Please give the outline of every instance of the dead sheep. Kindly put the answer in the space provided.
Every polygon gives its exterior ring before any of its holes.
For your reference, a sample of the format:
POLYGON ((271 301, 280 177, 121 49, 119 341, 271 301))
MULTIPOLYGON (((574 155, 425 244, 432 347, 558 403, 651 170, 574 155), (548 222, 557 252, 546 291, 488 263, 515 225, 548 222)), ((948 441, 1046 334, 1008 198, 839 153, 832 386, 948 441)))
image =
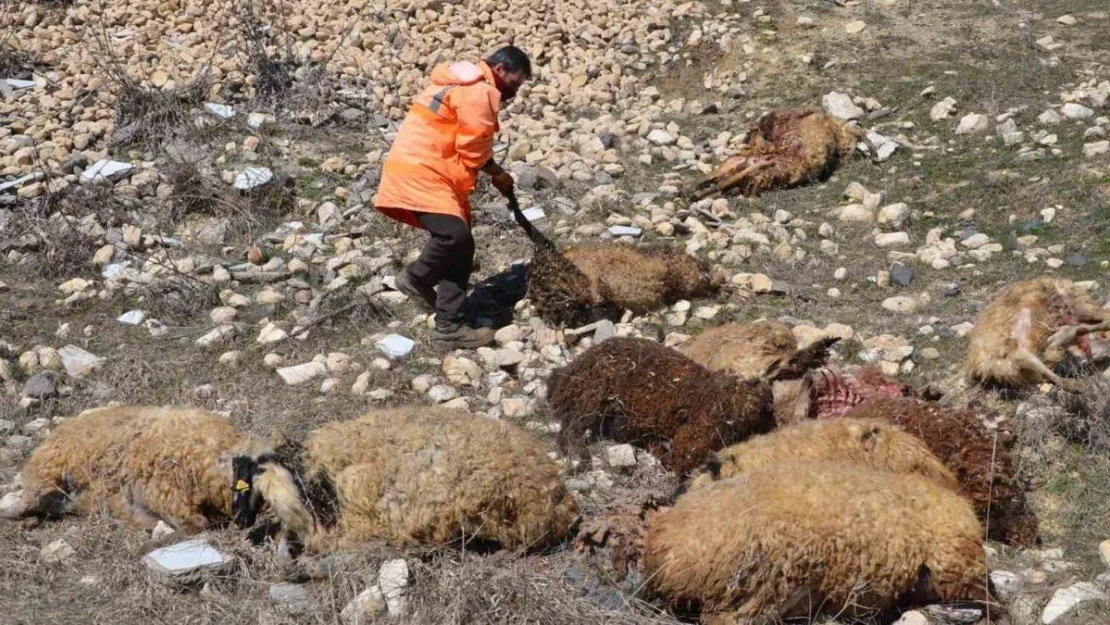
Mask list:
POLYGON ((708 296, 715 292, 724 280, 719 273, 711 273, 705 263, 684 251, 656 246, 634 246, 610 243, 601 243, 568 248, 560 254, 551 249, 537 247, 530 271, 529 297, 535 304, 540 316, 559 324, 574 325, 619 316, 625 309, 641 315, 680 300, 708 296))
POLYGON ((995 297, 980 313, 971 332, 965 368, 968 381, 989 386, 1020 388, 1050 382, 1070 392, 1082 392, 1083 386, 1078 380, 1061 378, 1054 370, 1071 353, 1085 360, 1094 360, 1094 352, 1106 354, 1106 341, 1100 334, 1110 329, 1110 310, 1100 308, 1086 291, 1069 280, 1049 277, 1039 277, 1010 285, 995 297))
POLYGON ((120 406, 92 409, 61 423, 33 452, 22 469, 24 487, 22 503, 12 516, 36 519, 52 518, 71 513, 88 514, 106 510, 112 517, 131 526, 151 530, 161 520, 176 528, 198 531, 233 520, 243 528, 255 520, 235 513, 233 498, 233 456, 260 457, 267 449, 263 443, 250 440, 221 415, 190 407, 120 406))
POLYGON ((775 421, 780 426, 816 416, 814 398, 814 381, 808 378, 814 370, 824 366, 829 356, 829 349, 840 340, 836 337, 824 337, 802 348, 788 326, 776 321, 763 320, 752 323, 728 323, 708 328, 678 346, 678 350, 710 371, 727 372, 741 379, 751 380, 758 379, 767 381, 773 385, 775 421))
POLYGON ((978 521, 969 502, 938 481, 928 477, 825 462, 781 464, 695 490, 680 497, 673 508, 657 517, 648 528, 644 564, 649 593, 664 598, 670 610, 682 615, 700 613, 704 623, 777 623, 789 618, 832 614, 868 618, 913 604, 941 601, 989 601, 986 558, 978 521))
POLYGON ((972 502, 980 518, 985 521, 989 518, 988 538, 1027 549, 1036 545, 1038 538, 1038 522, 1026 499, 1027 483, 1021 476, 1007 446, 1008 438, 1005 433, 999 433, 997 440, 978 413, 971 409, 945 408, 934 403, 909 398, 874 397, 845 413, 844 418, 880 420, 895 424, 921 439, 955 476, 959 483, 959 491, 972 502))
POLYGON ((806 107, 771 111, 750 127, 742 148, 715 170, 700 180, 692 193, 692 199, 699 200, 715 194, 737 194, 745 196, 757 196, 766 191, 789 188, 827 177, 851 154, 860 141, 867 143, 874 156, 874 149, 862 128, 848 123, 818 108, 806 107))
POLYGON ((714 482, 768 468, 783 463, 833 462, 888 471, 898 475, 917 474, 932 478, 954 490, 959 486, 956 478, 919 438, 886 421, 875 419, 850 419, 844 418, 804 422, 776 430, 722 450, 689 483, 689 490, 707 487, 714 482))
POLYGON ((548 456, 549 449, 532 435, 509 423, 431 407, 407 407, 372 411, 356 419, 327 424, 312 432, 295 458, 259 461, 250 480, 253 507, 269 504, 283 531, 313 553, 381 539, 400 545, 440 545, 458 541, 475 544, 492 544, 508 549, 542 548, 561 540, 577 521, 577 504, 560 481, 560 465, 548 456))
POLYGON ((560 422, 559 445, 569 456, 583 451, 585 443, 598 438, 633 444, 648 449, 668 468, 681 476, 707 459, 712 452, 756 434, 768 431, 774 426, 771 385, 762 381, 744 381, 727 374, 711 372, 680 353, 651 340, 634 338, 612 338, 585 351, 566 366, 553 372, 548 381, 548 399, 555 416, 560 422))

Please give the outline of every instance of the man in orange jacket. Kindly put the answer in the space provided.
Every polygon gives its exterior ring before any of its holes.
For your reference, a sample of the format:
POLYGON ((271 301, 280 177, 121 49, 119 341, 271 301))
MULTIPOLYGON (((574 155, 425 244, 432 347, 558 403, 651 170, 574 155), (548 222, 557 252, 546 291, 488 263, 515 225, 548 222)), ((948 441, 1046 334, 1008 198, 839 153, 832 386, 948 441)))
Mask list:
POLYGON ((465 326, 461 312, 473 266, 475 245, 471 232, 471 209, 469 197, 476 185, 479 170, 491 176, 494 186, 506 197, 513 189, 513 178, 493 161, 494 137, 499 130, 498 115, 503 103, 513 98, 524 81, 531 77, 531 61, 523 51, 511 45, 498 50, 483 62, 442 64, 433 69, 430 84, 414 101, 388 154, 374 205, 378 212, 408 225, 427 230, 430 236, 419 258, 395 278, 398 290, 424 303, 436 313, 436 325, 431 339, 439 349, 474 348, 489 344, 494 337, 491 329, 465 326))

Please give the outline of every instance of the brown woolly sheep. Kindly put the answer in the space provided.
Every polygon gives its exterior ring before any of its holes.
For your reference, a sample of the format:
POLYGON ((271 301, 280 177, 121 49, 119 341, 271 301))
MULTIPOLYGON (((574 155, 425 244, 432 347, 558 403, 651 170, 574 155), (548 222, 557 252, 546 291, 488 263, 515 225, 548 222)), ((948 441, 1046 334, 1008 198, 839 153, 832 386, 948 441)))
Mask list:
POLYGON ((707 266, 697 258, 683 251, 659 247, 638 247, 611 244, 593 244, 569 248, 558 258, 558 252, 548 250, 542 253, 538 246, 532 264, 529 293, 541 316, 555 323, 570 324, 585 323, 603 318, 616 318, 625 309, 642 314, 679 300, 705 296, 715 292, 723 280, 719 274, 711 275, 707 266), (564 266, 569 262, 572 268, 564 266))
MULTIPOLYGON (((251 441, 222 416, 190 407, 122 406, 89 410, 59 425, 33 452, 23 467, 24 495, 20 516, 42 519, 72 513, 88 514, 104 509, 115 519, 140 528, 152 529, 159 520, 194 532, 233 518, 233 456, 256 457, 264 451, 262 444, 251 441)), ((254 519, 234 514, 237 525, 251 525, 254 519)))
POLYGON ((757 196, 766 191, 797 186, 827 176, 847 158, 861 140, 874 151, 863 130, 817 108, 799 108, 771 111, 751 126, 742 146, 737 154, 727 159, 722 165, 699 181, 691 197, 696 201, 717 193, 724 194, 734 193, 746 196, 757 196))
POLYGON ((1039 277, 1010 285, 994 298, 978 316, 971 334, 965 369, 967 380, 981 384, 1017 388, 1051 382, 1070 392, 1082 392, 1083 386, 1079 381, 1062 378, 1053 370, 1075 346, 1087 360, 1094 358, 1089 334, 1110 330, 1110 310, 1100 308, 1085 290, 1068 280, 1049 277, 1039 277))
POLYGON ((308 551, 319 552, 380 538, 399 544, 444 544, 457 540, 487 544, 494 543, 503 548, 543 548, 563 538, 577 521, 577 504, 561 483, 559 465, 548 457, 548 448, 528 433, 510 423, 429 407, 411 407, 372 411, 357 419, 326 424, 309 435, 300 454, 291 462, 259 461, 251 481, 256 498, 270 505, 284 531, 301 540, 308 551))
POLYGON ((862 618, 915 603, 942 600, 989 601, 986 560, 978 521, 969 503, 943 484, 922 475, 901 475, 863 467, 818 462, 782 464, 687 493, 649 525, 644 565, 649 592, 665 597, 671 610, 682 613, 700 612, 705 623, 778 623, 781 619, 847 612, 862 618))
POLYGON ((779 426, 815 416, 816 405, 813 401, 813 382, 807 377, 810 371, 823 366, 828 358, 828 349, 840 340, 835 337, 823 338, 802 349, 798 348, 797 340, 787 326, 777 321, 760 321, 750 324, 730 323, 708 328, 677 347, 679 351, 710 371, 727 372, 741 379, 759 379, 773 383, 775 421, 779 426))
POLYGON ((548 400, 562 427, 559 436, 560 448, 569 455, 580 450, 588 431, 592 438, 604 438, 644 447, 659 458, 664 465, 681 476, 698 465, 717 449, 769 430, 774 426, 771 385, 763 381, 741 381, 728 374, 711 372, 674 350, 647 339, 613 338, 591 348, 551 375, 548 381, 548 400))
POLYGON ((833 462, 888 471, 898 475, 917 474, 932 478, 955 490, 958 486, 956 478, 919 438, 886 421, 875 419, 849 419, 845 418, 804 422, 761 435, 719 451, 702 472, 689 481, 689 490, 706 487, 716 481, 727 479, 784 463, 833 462))
POLYGON ((996 442, 980 416, 974 410, 945 408, 932 403, 910 398, 875 397, 846 412, 844 418, 881 420, 896 424, 908 432, 922 439, 929 448, 955 475, 959 483, 959 491, 972 502, 980 518, 985 521, 989 517, 988 538, 1019 547, 1034 547, 1037 542, 1039 522, 1026 501, 1027 482, 1018 476, 1018 470, 1002 439, 996 442))

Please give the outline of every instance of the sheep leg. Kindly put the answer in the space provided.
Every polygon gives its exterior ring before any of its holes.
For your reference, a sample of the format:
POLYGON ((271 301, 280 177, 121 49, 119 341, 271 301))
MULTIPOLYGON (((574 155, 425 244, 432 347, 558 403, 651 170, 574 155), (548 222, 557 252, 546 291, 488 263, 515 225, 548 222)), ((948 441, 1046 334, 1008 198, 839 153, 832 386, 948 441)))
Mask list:
POLYGON ((1049 347, 1053 347, 1059 349, 1065 349, 1076 343, 1077 339, 1091 333, 1110 330, 1110 319, 1096 324, 1076 325, 1063 326, 1050 336, 1048 340, 1049 347))
POLYGON ((1021 349, 1014 353, 1012 357, 1018 366, 1025 369, 1036 373, 1045 379, 1065 390, 1072 393, 1081 393, 1084 387, 1078 381, 1066 379, 1058 375, 1039 358, 1037 356, 1025 349, 1021 349))
POLYGON ((26 507, 18 513, 17 518, 33 517, 38 518, 57 518, 72 513, 77 507, 76 499, 59 489, 49 489, 28 497, 24 500, 26 507))

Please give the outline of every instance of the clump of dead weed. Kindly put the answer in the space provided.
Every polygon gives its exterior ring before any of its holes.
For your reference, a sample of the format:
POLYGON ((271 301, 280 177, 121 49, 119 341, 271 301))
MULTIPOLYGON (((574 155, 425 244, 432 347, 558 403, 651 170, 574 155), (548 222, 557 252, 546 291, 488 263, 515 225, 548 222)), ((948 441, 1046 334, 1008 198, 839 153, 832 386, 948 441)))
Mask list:
POLYGON ((1093 376, 1085 381, 1086 391, 1082 393, 1069 393, 1057 390, 1045 395, 1033 397, 1019 408, 1015 424, 1015 434, 1024 449, 1024 456, 1031 469, 1044 469, 1052 466, 1062 447, 1069 444, 1077 445, 1091 452, 1104 455, 1110 454, 1110 379, 1102 376, 1093 376))

